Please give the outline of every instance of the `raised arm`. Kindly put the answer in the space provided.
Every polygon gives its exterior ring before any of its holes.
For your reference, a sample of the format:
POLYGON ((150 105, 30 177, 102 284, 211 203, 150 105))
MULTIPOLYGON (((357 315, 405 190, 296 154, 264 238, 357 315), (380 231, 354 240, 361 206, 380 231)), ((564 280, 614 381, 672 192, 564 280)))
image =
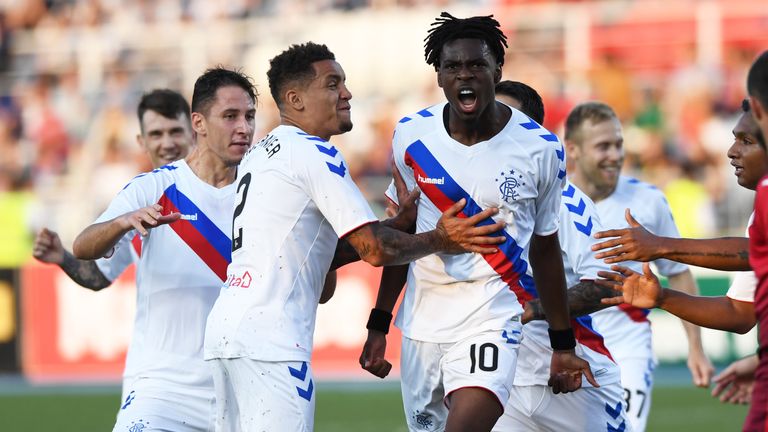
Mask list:
POLYGON ((111 281, 105 277, 98 267, 95 261, 78 260, 69 252, 65 250, 57 233, 46 228, 43 228, 36 237, 33 248, 33 256, 41 262, 55 264, 59 266, 73 281, 86 288, 96 291, 100 290, 110 285, 111 281))
POLYGON ((635 220, 627 208, 625 216, 631 228, 609 230, 596 233, 595 238, 608 240, 593 245, 592 250, 601 251, 594 256, 599 259, 603 259, 607 263, 612 264, 627 261, 636 261, 647 262, 662 258, 691 265, 725 271, 742 271, 751 270, 748 259, 749 239, 741 237, 728 237, 709 239, 696 239, 661 237, 651 233, 635 220))
POLYGON ((122 236, 131 230, 136 229, 141 235, 146 236, 149 229, 176 221, 180 218, 180 213, 173 213, 166 215, 160 214, 163 209, 158 203, 120 216, 108 221, 92 224, 77 236, 73 245, 74 256, 79 259, 94 260, 105 256, 115 246, 122 236))
POLYGON ((691 295, 674 290, 662 287, 658 279, 650 269, 650 265, 646 262, 643 266, 644 274, 639 274, 626 267, 618 265, 611 266, 614 272, 600 272, 599 276, 607 280, 597 282, 623 291, 623 297, 603 300, 608 304, 619 304, 623 302, 642 308, 660 308, 684 320, 699 326, 744 334, 754 327, 756 320, 753 303, 738 301, 725 296, 713 297, 691 295))

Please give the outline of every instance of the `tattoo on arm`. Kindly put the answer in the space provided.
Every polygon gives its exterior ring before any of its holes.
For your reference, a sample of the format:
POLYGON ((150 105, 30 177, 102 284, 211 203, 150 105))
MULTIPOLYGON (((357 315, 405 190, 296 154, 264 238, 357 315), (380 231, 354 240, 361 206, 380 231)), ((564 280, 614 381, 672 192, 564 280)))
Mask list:
MULTIPOLYGON (((333 259, 330 268, 331 271, 339 268, 347 264, 358 261, 361 259, 358 253, 346 239, 339 239, 333 259)), ((350 236, 357 234, 353 232, 350 236)))
POLYGON ((65 251, 64 256, 64 260, 60 266, 71 279, 83 287, 96 291, 100 290, 110 285, 111 281, 105 277, 98 267, 95 261, 81 260, 76 259, 71 253, 65 251))
MULTIPOLYGON (((591 281, 582 281, 568 289, 567 293, 570 316, 573 318, 585 315, 605 308, 610 306, 601 303, 601 299, 609 297, 619 296, 623 293, 604 287, 591 281)), ((532 320, 542 320, 546 318, 543 308, 539 299, 535 299, 527 303, 533 312, 532 320)))

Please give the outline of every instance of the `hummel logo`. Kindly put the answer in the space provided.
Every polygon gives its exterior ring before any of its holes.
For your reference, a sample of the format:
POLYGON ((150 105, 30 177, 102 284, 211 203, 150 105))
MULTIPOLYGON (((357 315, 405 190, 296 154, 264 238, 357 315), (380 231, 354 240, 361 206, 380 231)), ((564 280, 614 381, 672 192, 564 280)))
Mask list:
POLYGON ((444 177, 436 178, 423 177, 419 174, 417 174, 417 182, 421 183, 432 184, 442 185, 446 183, 444 177))
POLYGON ((185 214, 181 214, 181 215, 180 219, 185 220, 189 220, 194 221, 198 220, 198 214, 196 213, 192 214, 188 214, 190 215, 185 214))

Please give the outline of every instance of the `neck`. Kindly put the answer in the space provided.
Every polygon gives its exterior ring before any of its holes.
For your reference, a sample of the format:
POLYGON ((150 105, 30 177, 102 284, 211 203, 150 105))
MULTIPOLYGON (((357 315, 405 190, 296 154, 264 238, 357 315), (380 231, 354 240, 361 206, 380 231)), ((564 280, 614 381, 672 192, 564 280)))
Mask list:
POLYGON ((499 108, 499 104, 494 102, 476 117, 470 118, 463 118, 456 109, 449 104, 446 106, 443 115, 444 124, 449 135, 455 140, 465 145, 470 146, 490 139, 496 135, 504 128, 511 117, 511 111, 508 107, 499 108))
POLYGON ((611 187, 605 187, 601 188, 590 182, 583 176, 581 172, 575 171, 569 178, 570 181, 590 198, 595 203, 603 200, 609 197, 615 190, 615 186, 611 187))
POLYGON ((325 140, 329 142, 330 136, 326 136, 318 131, 317 128, 313 127, 308 122, 294 116, 288 113, 282 113, 280 125, 292 126, 302 130, 304 132, 311 135, 316 136, 325 140))
POLYGON ((195 175, 203 181, 215 187, 219 188, 224 187, 234 182, 236 175, 236 166, 229 166, 205 144, 199 142, 185 160, 195 175))

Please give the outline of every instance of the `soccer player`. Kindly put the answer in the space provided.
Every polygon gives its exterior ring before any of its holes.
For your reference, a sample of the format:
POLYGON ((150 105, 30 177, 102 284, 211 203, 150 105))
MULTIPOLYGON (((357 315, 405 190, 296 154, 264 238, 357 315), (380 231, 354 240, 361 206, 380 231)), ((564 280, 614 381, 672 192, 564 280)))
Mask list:
MULTIPOLYGON (((628 207, 635 212, 639 220, 657 234, 672 237, 679 236, 667 203, 662 193, 654 187, 638 180, 620 175, 624 156, 621 125, 614 111, 608 106, 599 102, 588 102, 576 106, 567 117, 565 128, 565 138, 567 153, 574 163, 568 178, 594 201, 604 227, 625 227, 624 210, 628 207)), ((648 311, 624 305, 596 312, 593 317, 596 330, 604 336, 606 345, 621 369, 627 411, 634 431, 644 431, 649 411, 655 361, 651 345, 650 324, 646 317, 648 311)), ((689 342, 689 367, 696 385, 708 386, 713 369, 702 349, 699 328, 684 322, 689 342)), ((656 260, 656 264, 675 289, 694 294, 698 291, 694 279, 687 266, 666 260, 656 260)))
POLYGON ((239 166, 233 224, 233 260, 228 270, 228 279, 208 319, 205 340, 205 357, 213 368, 217 402, 216 431, 313 431, 315 396, 310 362, 317 306, 323 279, 330 268, 335 268, 341 260, 332 260, 338 244, 344 249, 351 248, 359 258, 373 265, 400 264, 437 252, 456 253, 471 251, 493 253, 501 240, 500 236, 488 236, 503 228, 504 222, 485 224, 485 220, 498 212, 494 207, 467 218, 456 217, 465 201, 449 206, 435 229, 412 236, 391 227, 406 229, 413 224, 416 192, 407 196, 408 211, 400 211, 405 216, 379 223, 351 177, 345 161, 336 147, 328 141, 331 137, 351 130, 350 93, 346 86, 344 71, 326 46, 309 42, 292 46, 272 59, 267 73, 270 90, 281 114, 281 123, 248 152, 239 166))
POLYGON ((126 374, 131 380, 124 382, 126 397, 120 409, 114 431, 149 429, 181 431, 207 431, 213 429, 214 415, 213 379, 202 352, 205 321, 225 278, 231 250, 231 213, 235 197, 235 178, 237 165, 251 144, 254 125, 256 94, 250 79, 242 73, 216 67, 205 72, 195 83, 191 109, 191 125, 196 134, 196 144, 188 157, 136 177, 121 191, 101 216, 76 238, 73 250, 78 259, 96 259, 128 246, 134 230, 142 236, 142 252, 137 267, 137 309, 133 335, 126 362, 126 374))
MULTIPOLYGON (((533 316, 533 308, 540 310, 540 303, 536 298, 525 304, 523 335, 512 391, 503 415, 494 427, 494 431, 553 431, 576 430, 583 431, 602 430, 609 426, 616 430, 628 430, 625 412, 622 408, 623 391, 620 380, 620 369, 605 346, 602 336, 592 329, 589 309, 583 309, 583 297, 607 297, 616 292, 595 283, 598 271, 605 270, 606 265, 594 257, 590 250, 593 241, 591 234, 599 230, 601 225, 593 202, 570 182, 566 182, 559 211, 560 227, 558 235, 568 286, 568 302, 571 315, 579 317, 572 320, 577 340, 576 352, 588 361, 601 387, 596 388, 586 383, 582 391, 555 396, 546 385, 549 374, 547 363, 552 354, 546 338, 546 325, 541 321, 526 321, 526 315, 533 316)), ((514 81, 501 81, 496 86, 496 99, 521 111, 538 124, 542 124, 544 119, 544 106, 540 95, 528 85, 514 81)), ((594 301, 587 301, 586 305, 593 305, 594 301)))
MULTIPOLYGON (((174 91, 165 89, 157 89, 143 95, 137 109, 140 131, 136 138, 139 145, 148 156, 152 165, 156 169, 187 156, 193 144, 193 136, 190 121, 190 111, 189 104, 182 95, 174 91)), ((44 228, 37 234, 33 248, 33 256, 41 262, 58 265, 73 281, 86 288, 97 291, 107 287, 133 262, 138 261, 141 244, 141 239, 137 236, 131 239, 133 247, 118 248, 110 258, 100 258, 96 260, 78 260, 64 248, 56 232, 44 228)))
MULTIPOLYGON (((574 391, 581 386, 582 373, 596 386, 588 363, 574 354, 576 344, 566 308, 563 264, 559 254, 557 214, 564 175, 562 146, 556 137, 518 111, 496 101, 494 87, 500 80, 506 41, 497 21, 489 16, 458 19, 445 12, 433 23, 425 42, 425 59, 434 69, 447 101, 402 118, 396 128, 392 143, 395 162, 409 188, 417 187, 422 191, 417 217, 417 233, 434 228, 440 213, 462 198, 469 202, 464 212, 468 217, 489 206, 500 206, 499 219, 508 222, 498 254, 432 255, 416 261, 407 268, 407 287, 396 323, 402 331, 401 384, 406 419, 410 430, 490 431, 503 412, 514 377, 520 341, 522 303, 539 294, 548 313, 552 348, 549 382, 555 393, 574 391)), ((405 281, 402 268, 385 269, 373 315, 389 315, 405 281)), ((384 358, 386 324, 368 322, 369 334, 361 356, 361 366, 379 376, 381 372, 376 365, 384 358)), ((388 198, 397 201, 390 187, 388 198)))
MULTIPOLYGON (((611 302, 626 301, 634 306, 643 308, 658 307, 696 325, 744 334, 755 326, 754 298, 757 281, 752 271, 738 273, 725 296, 717 297, 698 297, 670 289, 663 289, 648 268, 642 287, 633 285, 641 279, 639 274, 622 287, 625 292, 624 297, 611 302)), ((622 262, 628 259, 645 262, 661 258, 722 270, 730 270, 734 267, 741 268, 738 261, 747 257, 747 248, 742 244, 748 242, 748 238, 697 239, 670 238, 653 234, 639 224, 628 211, 626 215, 630 228, 597 233, 596 238, 613 238, 595 245, 596 250, 617 246, 595 256, 599 257, 612 257, 605 261, 622 262)), ((760 179, 768 173, 768 156, 762 134, 750 111, 750 104, 745 100, 742 104, 743 112, 733 130, 734 141, 727 153, 735 172, 739 185, 754 191, 760 179)), ((609 278, 618 282, 624 278, 613 273, 609 278)), ((616 270, 631 275, 623 266, 616 266, 616 270)), ((750 226, 753 217, 749 216, 750 226)))

